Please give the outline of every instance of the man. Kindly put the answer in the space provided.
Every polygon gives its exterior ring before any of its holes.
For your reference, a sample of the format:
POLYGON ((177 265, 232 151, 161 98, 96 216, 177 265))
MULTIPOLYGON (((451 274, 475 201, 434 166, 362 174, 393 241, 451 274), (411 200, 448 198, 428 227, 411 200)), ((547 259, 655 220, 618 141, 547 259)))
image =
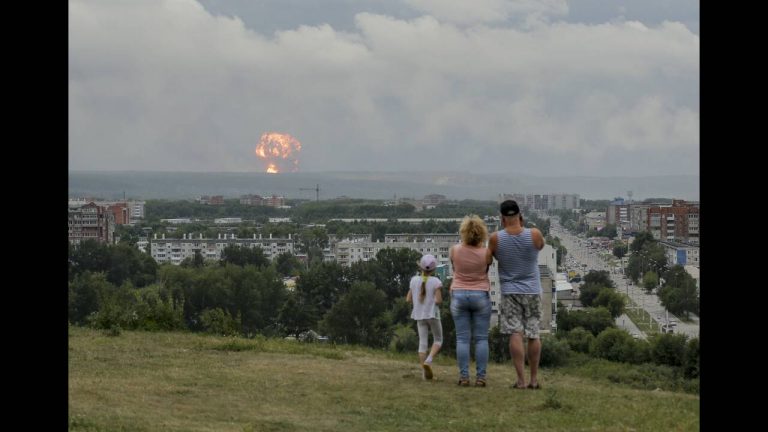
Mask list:
POLYGON ((541 317, 541 296, 542 292, 538 262, 538 254, 545 244, 543 236, 537 228, 523 228, 523 220, 518 204, 512 200, 501 202, 500 209, 503 229, 492 234, 489 240, 488 254, 497 258, 501 293, 500 313, 502 334, 509 334, 509 349, 517 374, 516 388, 540 389, 537 376, 541 350, 541 342, 539 336, 539 324, 541 317), (525 385, 523 334, 528 340, 528 357, 530 369, 529 385, 525 385))

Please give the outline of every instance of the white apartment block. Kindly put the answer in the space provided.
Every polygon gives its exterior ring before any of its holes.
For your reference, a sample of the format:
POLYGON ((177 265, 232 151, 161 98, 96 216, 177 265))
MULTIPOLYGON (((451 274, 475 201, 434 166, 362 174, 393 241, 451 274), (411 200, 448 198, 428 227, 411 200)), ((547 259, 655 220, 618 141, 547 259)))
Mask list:
POLYGON ((413 250, 421 254, 431 254, 435 256, 439 265, 448 265, 448 274, 452 274, 452 269, 448 255, 448 251, 452 245, 459 243, 460 239, 459 234, 387 234, 383 242, 379 241, 374 242, 370 240, 370 236, 363 238, 346 239, 336 242, 335 249, 336 261, 343 266, 350 267, 353 262, 374 260, 378 252, 386 248, 398 249, 405 248, 413 250))
POLYGON ((545 210, 576 209, 580 208, 580 200, 578 194, 500 194, 499 198, 499 202, 511 199, 516 201, 521 208, 525 208, 527 211, 538 210, 547 211, 545 210))
POLYGON ((288 238, 273 238, 271 234, 268 239, 254 234, 253 238, 238 238, 233 234, 219 234, 216 240, 203 238, 201 233, 196 239, 192 234, 184 234, 182 239, 166 239, 164 234, 158 239, 156 233, 151 241, 151 256, 159 263, 169 262, 175 265, 180 264, 185 258, 194 257, 196 251, 200 251, 204 259, 220 260, 222 251, 228 246, 233 245, 250 248, 259 247, 268 259, 273 260, 280 254, 286 252, 294 253, 294 241, 289 233, 288 238))
POLYGON ((143 219, 145 216, 145 201, 128 201, 128 205, 130 210, 130 216, 131 220, 139 219, 143 219))

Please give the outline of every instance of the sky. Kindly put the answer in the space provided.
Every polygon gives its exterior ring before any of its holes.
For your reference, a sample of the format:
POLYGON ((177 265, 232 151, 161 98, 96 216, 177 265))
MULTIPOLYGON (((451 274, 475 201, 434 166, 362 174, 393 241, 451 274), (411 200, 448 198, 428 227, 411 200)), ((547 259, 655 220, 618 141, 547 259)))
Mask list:
POLYGON ((302 146, 284 167, 304 172, 349 171, 435 171, 471 173, 510 173, 544 176, 641 176, 699 174, 700 82, 699 1, 679 0, 69 0, 68 167, 73 170, 264 172, 268 163, 255 154, 263 134, 288 134, 302 146))

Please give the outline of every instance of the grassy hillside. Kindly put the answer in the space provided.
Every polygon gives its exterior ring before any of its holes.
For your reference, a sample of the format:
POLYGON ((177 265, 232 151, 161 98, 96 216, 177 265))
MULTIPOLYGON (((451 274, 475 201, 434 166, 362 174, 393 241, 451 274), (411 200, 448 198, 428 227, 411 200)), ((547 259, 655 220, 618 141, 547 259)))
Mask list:
POLYGON ((409 356, 353 347, 304 344, 288 341, 230 338, 184 333, 123 332, 120 336, 107 336, 104 332, 71 326, 69 332, 69 429, 81 431, 491 431, 499 430, 552 431, 699 430, 699 396, 689 394, 631 389, 627 386, 565 374, 561 369, 543 369, 541 391, 512 389, 516 377, 512 365, 489 364, 487 388, 461 388, 456 385, 457 371, 454 359, 441 357, 435 361, 435 382, 422 381, 415 353, 409 356))

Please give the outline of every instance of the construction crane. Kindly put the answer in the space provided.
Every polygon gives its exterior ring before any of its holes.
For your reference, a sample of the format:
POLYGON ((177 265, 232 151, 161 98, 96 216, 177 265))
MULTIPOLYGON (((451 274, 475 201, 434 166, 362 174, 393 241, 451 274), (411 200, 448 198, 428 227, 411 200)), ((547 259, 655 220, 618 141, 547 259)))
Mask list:
POLYGON ((316 191, 316 201, 319 202, 319 191, 320 193, 319 183, 318 185, 317 183, 315 188, 299 188, 299 190, 303 191, 310 190, 310 191, 312 190, 316 191))

